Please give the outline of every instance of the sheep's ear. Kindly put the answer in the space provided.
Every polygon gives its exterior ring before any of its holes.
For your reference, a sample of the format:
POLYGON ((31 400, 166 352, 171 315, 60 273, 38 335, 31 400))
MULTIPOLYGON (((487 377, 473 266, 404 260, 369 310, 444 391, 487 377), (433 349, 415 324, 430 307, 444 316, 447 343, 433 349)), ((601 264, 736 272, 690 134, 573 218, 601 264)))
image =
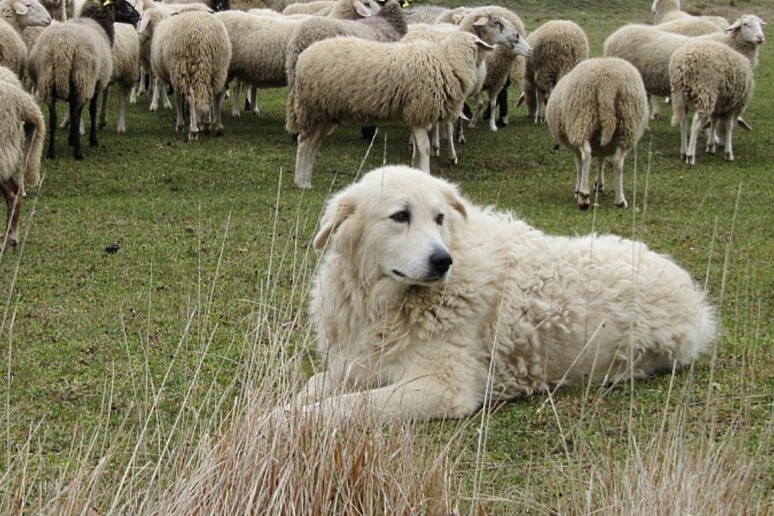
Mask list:
POLYGON ((523 91, 518 99, 515 107, 518 108, 525 102, 526 98, 526 95, 523 91))
POLYGON ((452 17, 452 23, 456 25, 459 25, 464 17, 463 15, 459 14, 454 14, 452 17))
POLYGON ((726 32, 732 32, 741 28, 742 24, 741 18, 736 19, 732 24, 727 27, 726 32))
POLYGON ((369 17, 372 15, 372 11, 370 7, 366 6, 363 2, 357 0, 353 2, 353 6, 358 14, 362 17, 369 17))
POLYGON ((746 121, 741 118, 737 118, 736 122, 737 126, 747 131, 751 132, 754 130, 753 129, 746 121))
POLYGON ((16 14, 20 16, 27 14, 28 10, 27 6, 20 2, 13 2, 13 8, 16 14))
POLYGON ((347 188, 334 196, 327 204, 320 222, 320 227, 313 241, 313 246, 315 250, 320 250, 326 245, 331 236, 342 223, 355 212, 355 201, 351 192, 351 188, 347 188))
POLYGON ((442 190, 444 197, 449 205, 451 207, 461 215, 462 215, 463 219, 467 220, 467 210, 463 201, 458 191, 457 187, 451 184, 445 184, 442 190))
POLYGON ((151 16, 148 13, 148 11, 145 11, 142 16, 139 24, 137 30, 138 34, 142 34, 145 30, 149 24, 151 16))
POLYGON ((486 16, 482 16, 482 17, 476 20, 473 25, 476 26, 484 26, 488 24, 490 19, 486 16))

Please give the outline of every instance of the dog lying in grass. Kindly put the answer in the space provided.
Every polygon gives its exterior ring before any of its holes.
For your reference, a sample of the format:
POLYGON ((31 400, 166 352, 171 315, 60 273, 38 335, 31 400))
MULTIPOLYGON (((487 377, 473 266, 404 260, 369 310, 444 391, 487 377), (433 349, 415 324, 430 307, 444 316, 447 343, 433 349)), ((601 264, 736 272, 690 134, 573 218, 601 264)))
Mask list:
POLYGON ((450 183, 404 166, 389 166, 374 170, 329 199, 313 244, 325 253, 312 289, 309 313, 317 334, 319 351, 325 359, 326 371, 313 376, 297 399, 297 409, 340 421, 363 404, 383 419, 416 420, 466 417, 491 402, 544 392, 559 386, 614 382, 678 369, 692 363, 710 347, 717 333, 714 311, 687 272, 665 256, 649 250, 645 244, 610 235, 550 236, 505 213, 473 205, 450 183))

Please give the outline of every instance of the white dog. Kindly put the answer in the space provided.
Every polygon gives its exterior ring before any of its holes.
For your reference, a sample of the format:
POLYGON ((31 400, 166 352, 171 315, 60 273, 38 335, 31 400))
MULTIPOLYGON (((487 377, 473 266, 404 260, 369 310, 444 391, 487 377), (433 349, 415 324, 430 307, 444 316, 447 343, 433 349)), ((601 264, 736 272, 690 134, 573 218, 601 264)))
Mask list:
POLYGON ((711 345, 717 331, 713 311, 687 272, 668 258, 649 250, 644 244, 612 236, 559 237, 547 235, 506 214, 476 207, 460 196, 454 185, 403 165, 376 169, 329 200, 313 245, 326 251, 311 294, 310 314, 328 370, 312 377, 298 399, 301 409, 342 419, 361 402, 384 417, 417 420, 464 417, 489 402, 546 391, 557 386, 638 378, 690 364, 711 345))

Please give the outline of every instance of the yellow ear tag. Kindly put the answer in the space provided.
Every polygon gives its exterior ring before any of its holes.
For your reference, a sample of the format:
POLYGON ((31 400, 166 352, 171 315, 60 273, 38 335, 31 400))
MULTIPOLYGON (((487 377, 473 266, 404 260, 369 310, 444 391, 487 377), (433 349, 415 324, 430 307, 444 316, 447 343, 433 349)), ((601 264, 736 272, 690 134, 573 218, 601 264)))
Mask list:
POLYGON ((107 7, 108 6, 112 3, 111 0, 105 0, 103 3, 103 7, 107 7))

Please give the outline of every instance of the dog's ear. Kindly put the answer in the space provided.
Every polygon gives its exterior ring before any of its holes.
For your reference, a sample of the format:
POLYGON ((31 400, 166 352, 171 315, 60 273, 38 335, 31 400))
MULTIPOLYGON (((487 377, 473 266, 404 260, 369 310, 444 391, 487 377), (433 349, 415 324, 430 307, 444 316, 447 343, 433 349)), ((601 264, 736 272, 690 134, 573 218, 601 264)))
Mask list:
POLYGON ((449 184, 444 186, 443 190, 443 194, 447 202, 451 207, 462 215, 463 219, 467 219, 467 211, 464 202, 461 197, 456 186, 449 184))
POLYGON ((315 250, 320 250, 325 246, 333 232, 350 216, 355 212, 355 201, 349 187, 333 196, 327 203, 320 222, 320 227, 313 241, 313 246, 315 250))

